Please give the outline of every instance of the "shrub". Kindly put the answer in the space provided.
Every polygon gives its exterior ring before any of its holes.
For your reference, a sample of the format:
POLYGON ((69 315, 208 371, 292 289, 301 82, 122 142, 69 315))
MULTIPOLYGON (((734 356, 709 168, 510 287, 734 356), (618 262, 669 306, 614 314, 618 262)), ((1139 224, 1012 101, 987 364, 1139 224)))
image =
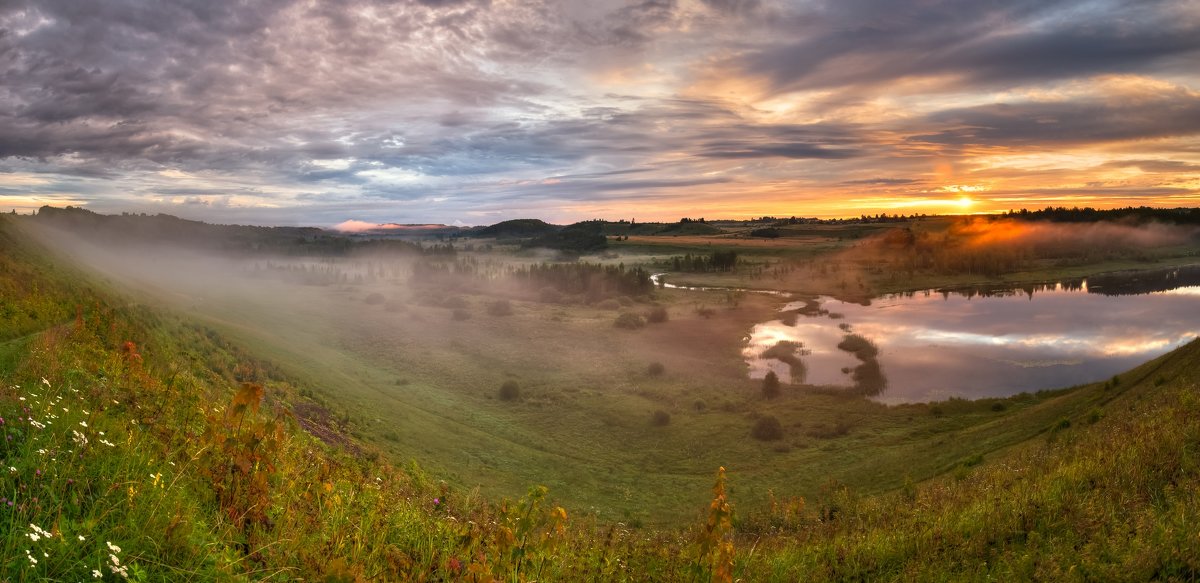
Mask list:
POLYGON ((694 411, 702 412, 707 409, 707 405, 705 401, 701 399, 697 399, 693 404, 694 411))
POLYGON ((783 438, 783 429, 780 423, 776 417, 770 415, 759 418, 756 422, 751 431, 751 436, 756 439, 763 441, 769 441, 778 440, 783 438))
POLYGON ((615 320, 614 325, 619 328, 628 329, 639 329, 645 326, 645 321, 640 315, 630 312, 626 312, 619 315, 615 320))
POLYGON ((369 305, 375 305, 382 304, 386 301, 385 297, 381 294, 376 292, 377 293, 372 293, 366 296, 364 302, 369 305))
POLYGON ((808 437, 819 439, 830 439, 846 435, 850 430, 850 424, 840 420, 832 426, 828 426, 824 424, 818 424, 808 429, 805 433, 808 437))
POLYGON ((621 304, 617 300, 613 299, 606 299, 595 304, 597 308, 605 310, 618 310, 621 308, 621 304))
POLYGON ((510 301, 506 299, 501 299, 491 302, 487 306, 487 314, 494 316, 507 316, 513 314, 513 309, 510 301))
POLYGON ((659 362, 655 362, 648 365, 647 370, 647 374, 650 376, 662 376, 665 372, 665 366, 659 362))
POLYGON ((668 321, 669 315, 665 306, 654 306, 647 314, 646 318, 649 323, 662 323, 668 321))
POLYGON ((655 426, 665 426, 669 424, 671 419, 670 414, 662 410, 655 410, 651 416, 651 423, 655 426))
POLYGON ((520 391, 518 383, 513 380, 507 380, 501 386, 498 395, 501 400, 506 401, 514 401, 520 399, 520 391))
POLYGON ((997 412, 1001 412, 1006 410, 1006 405, 1002 402, 998 401, 993 403, 990 407, 991 411, 997 412))
POLYGON ((878 354, 878 350, 876 346, 864 337, 856 334, 847 334, 837 346, 841 350, 852 353, 858 358, 865 361, 875 358, 878 354))
POLYGON ((762 394, 764 398, 771 399, 778 397, 781 391, 781 384, 777 374, 773 371, 769 371, 763 379, 762 388, 762 394))

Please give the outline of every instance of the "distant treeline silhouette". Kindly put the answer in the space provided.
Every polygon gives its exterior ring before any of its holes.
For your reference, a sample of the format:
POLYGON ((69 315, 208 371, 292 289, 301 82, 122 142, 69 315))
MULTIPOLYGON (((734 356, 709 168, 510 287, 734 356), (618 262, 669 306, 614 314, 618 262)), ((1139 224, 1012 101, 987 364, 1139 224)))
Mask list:
POLYGON ((1200 208, 1173 208, 1131 207, 1098 210, 1090 207, 1079 208, 1051 207, 1032 211, 1025 209, 1010 211, 1001 216, 1023 220, 1034 220, 1070 223, 1081 223, 1105 221, 1142 223, 1157 222, 1172 224, 1200 225, 1200 208))

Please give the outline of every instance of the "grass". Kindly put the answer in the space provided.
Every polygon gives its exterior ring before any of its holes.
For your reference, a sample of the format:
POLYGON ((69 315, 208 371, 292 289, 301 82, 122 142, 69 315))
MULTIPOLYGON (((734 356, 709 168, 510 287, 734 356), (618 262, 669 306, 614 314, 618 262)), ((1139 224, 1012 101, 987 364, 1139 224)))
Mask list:
POLYGON ((514 315, 455 323, 437 306, 409 308, 438 325, 425 330, 439 351, 401 344, 378 355, 358 342, 401 343, 409 332, 378 305, 363 321, 382 320, 377 328, 353 328, 360 336, 335 335, 332 323, 363 307, 360 301, 332 313, 247 313, 219 303, 190 314, 163 312, 75 284, 83 275, 48 263, 29 271, 45 305, 87 305, 78 316, 31 333, 23 322, 0 326, 4 336, 0 424, 0 576, 16 580, 118 578, 141 580, 284 579, 722 581, 734 580, 1195 579, 1200 569, 1194 526, 1200 518, 1198 401, 1200 342, 1192 344, 1104 383, 999 400, 890 407, 834 394, 792 392, 768 403, 726 363, 690 344, 660 356, 670 374, 647 379, 645 349, 672 338, 703 338, 702 331, 736 329, 755 314, 754 300, 707 320, 683 315, 634 333, 612 329, 610 311, 514 303, 514 315), (516 338, 562 347, 586 338, 575 352, 542 354, 541 366, 502 363, 527 347, 486 345, 456 326, 494 326, 516 338), (782 445, 748 438, 756 418, 777 417, 786 436, 782 445), (521 383, 522 402, 499 403, 494 390, 506 378, 521 383), (293 414, 327 409, 323 432, 293 414), (660 410, 670 415, 670 425, 654 427, 646 414, 660 410), (562 337, 530 334, 562 327, 562 337), (595 357, 600 346, 617 356, 595 357))
MULTIPOLYGON (((482 495, 518 497, 533 483, 548 485, 564 504, 604 520, 622 520, 641 525, 677 525, 689 521, 704 502, 713 467, 728 466, 744 507, 766 507, 769 491, 785 489, 810 498, 819 494, 828 476, 866 493, 893 491, 908 478, 923 480, 945 471, 962 458, 1018 443, 1041 431, 1044 417, 1059 418, 1089 404, 1044 396, 1013 400, 999 415, 986 406, 954 408, 940 418, 922 406, 889 407, 843 396, 790 389, 779 400, 763 401, 759 383, 745 378, 739 345, 746 328, 775 314, 776 299, 750 294, 733 308, 714 293, 707 318, 691 308, 697 293, 660 291, 657 298, 673 313, 667 321, 634 331, 613 327, 613 311, 601 307, 571 306, 509 300, 512 315, 454 320, 448 307, 408 301, 410 290, 389 280, 356 286, 302 286, 267 280, 253 282, 253 291, 240 290, 236 281, 205 295, 203 301, 137 288, 126 293, 171 305, 240 349, 229 357, 272 363, 283 378, 319 399, 349 431, 398 465, 415 461, 460 489, 480 488, 482 495), (785 429, 784 447, 768 446, 750 437, 757 418, 774 414, 785 429), (521 386, 521 400, 504 403, 496 389, 509 380, 521 386), (407 307, 396 312, 362 301, 375 293, 407 307), (656 409, 671 415, 670 426, 656 428, 645 420, 656 409), (810 437, 846 423, 854 430, 826 438, 810 437), (647 376, 652 361, 672 374, 647 376)), ((456 305, 486 306, 496 298, 467 289, 440 295, 455 298, 456 305)), ((181 336, 165 329, 160 337, 181 336)))

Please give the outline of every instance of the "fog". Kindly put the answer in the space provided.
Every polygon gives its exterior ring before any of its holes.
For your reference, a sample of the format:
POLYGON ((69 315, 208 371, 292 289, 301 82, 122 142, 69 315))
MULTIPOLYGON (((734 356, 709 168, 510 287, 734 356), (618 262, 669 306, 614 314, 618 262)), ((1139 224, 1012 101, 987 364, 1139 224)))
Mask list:
MULTIPOLYGON (((349 417, 348 431, 371 440, 400 463, 415 458, 426 468, 507 495, 521 495, 530 483, 560 484, 569 477, 591 483, 584 503, 609 504, 635 485, 635 475, 612 476, 609 442, 616 426, 627 436, 641 434, 653 409, 686 407, 746 379, 736 360, 743 332, 751 324, 732 317, 701 318, 683 310, 672 312, 670 321, 632 332, 614 327, 617 314, 650 312, 652 305, 632 270, 578 263, 541 264, 546 252, 488 251, 448 253, 428 247, 423 251, 354 253, 320 257, 204 250, 165 242, 96 242, 100 237, 85 237, 32 220, 23 221, 26 232, 118 290, 134 310, 162 308, 216 332, 255 357, 273 363, 284 376, 262 379, 271 395, 281 380, 306 390, 326 412, 309 404, 294 409, 298 417, 349 417), (657 363, 667 372, 658 379, 688 378, 688 395, 647 392, 647 367, 657 363), (498 388, 510 381, 520 384, 519 402, 501 401, 498 388)), ((670 448, 696 467, 696 475, 706 475, 714 461, 695 457, 689 443, 670 448)), ((152 339, 134 338, 150 363, 157 349, 152 339)), ((165 354, 186 367, 192 359, 185 355, 165 354)))

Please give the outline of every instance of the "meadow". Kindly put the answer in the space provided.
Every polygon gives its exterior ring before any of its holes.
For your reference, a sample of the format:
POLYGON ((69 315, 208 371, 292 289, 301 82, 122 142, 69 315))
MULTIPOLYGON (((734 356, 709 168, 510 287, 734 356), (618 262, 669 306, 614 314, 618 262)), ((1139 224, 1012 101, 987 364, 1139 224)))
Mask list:
MULTIPOLYGON (((5 474, 4 571, 17 578, 117 576, 145 579, 269 578, 531 580, 768 580, 871 578, 1106 578, 1123 565, 1162 579, 1195 577, 1196 455, 1195 343, 1105 383, 1001 399, 887 406, 827 388, 785 386, 774 399, 745 377, 739 350, 743 330, 779 306, 770 296, 657 290, 644 297, 621 296, 588 302, 462 278, 412 282, 398 260, 354 259, 325 265, 370 277, 318 286, 255 271, 254 262, 192 263, 196 281, 180 289, 174 273, 108 271, 106 282, 85 270, 105 263, 93 255, 73 267, 12 224, 2 225, 5 306, 15 306, 0 335, 5 474), (668 317, 632 330, 613 325, 622 312, 649 316, 660 308, 668 317), (776 419, 782 438, 761 441, 750 434, 766 418, 776 419)), ((652 263, 659 259, 617 246, 605 262, 652 263)), ((517 251, 497 245, 473 255, 476 265, 517 251)))

